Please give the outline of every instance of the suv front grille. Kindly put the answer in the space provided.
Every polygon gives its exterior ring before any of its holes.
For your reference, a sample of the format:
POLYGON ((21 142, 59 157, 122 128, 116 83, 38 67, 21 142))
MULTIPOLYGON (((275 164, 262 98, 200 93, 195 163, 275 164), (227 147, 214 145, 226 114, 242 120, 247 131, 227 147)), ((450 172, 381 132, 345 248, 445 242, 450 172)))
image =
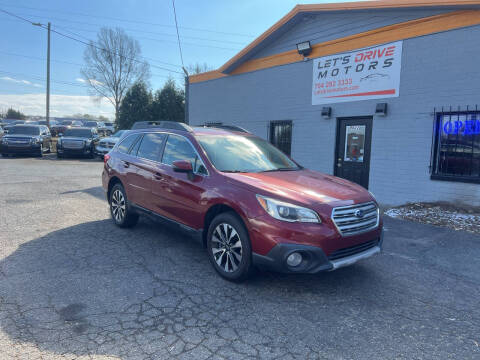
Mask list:
POLYGON ((374 246, 378 245, 379 241, 380 240, 373 240, 368 242, 350 247, 334 251, 328 257, 329 260, 335 260, 346 257, 354 255, 362 252, 374 247, 374 246))
POLYGON ((84 147, 84 141, 78 140, 66 140, 64 141, 63 142, 63 146, 64 148, 73 149, 80 149, 84 147))
POLYGON ((373 201, 368 203, 358 204, 354 205, 334 208, 332 212, 332 219, 341 235, 348 236, 369 231, 377 227, 379 223, 379 210, 377 206, 373 201))

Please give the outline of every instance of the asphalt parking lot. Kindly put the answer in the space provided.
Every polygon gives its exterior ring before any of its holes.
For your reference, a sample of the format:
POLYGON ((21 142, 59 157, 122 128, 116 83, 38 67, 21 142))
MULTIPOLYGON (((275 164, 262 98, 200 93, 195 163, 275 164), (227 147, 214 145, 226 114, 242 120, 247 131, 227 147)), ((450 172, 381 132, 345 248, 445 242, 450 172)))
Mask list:
POLYGON ((127 230, 116 228, 111 221, 101 186, 100 176, 103 163, 97 160, 58 160, 51 154, 43 158, 0 158, 0 359, 162 359, 171 357, 185 359, 238 359, 242 358, 291 359, 480 359, 480 239, 477 235, 387 218, 384 254, 349 267, 325 274, 294 276, 262 272, 246 283, 234 284, 224 281, 214 272, 201 245, 193 239, 146 219, 142 219, 136 228, 127 230))

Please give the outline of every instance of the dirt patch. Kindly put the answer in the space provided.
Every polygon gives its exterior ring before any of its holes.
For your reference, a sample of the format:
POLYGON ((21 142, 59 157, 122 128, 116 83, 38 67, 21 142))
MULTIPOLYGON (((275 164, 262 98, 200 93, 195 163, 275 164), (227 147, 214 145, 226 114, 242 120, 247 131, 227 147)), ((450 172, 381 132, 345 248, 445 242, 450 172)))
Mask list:
POLYGON ((406 219, 427 224, 447 227, 456 230, 460 230, 480 234, 480 209, 476 207, 460 206, 444 203, 413 203, 388 209, 384 213, 390 217, 406 219))

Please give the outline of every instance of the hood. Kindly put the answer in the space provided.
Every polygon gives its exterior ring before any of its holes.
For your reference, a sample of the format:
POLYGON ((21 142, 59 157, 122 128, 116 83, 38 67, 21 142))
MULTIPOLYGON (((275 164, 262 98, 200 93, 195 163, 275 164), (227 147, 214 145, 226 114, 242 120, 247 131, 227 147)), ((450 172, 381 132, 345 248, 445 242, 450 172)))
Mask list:
POLYGON ((61 136, 62 141, 68 140, 71 141, 87 141, 92 139, 80 137, 67 136, 63 136, 62 138, 61 136))
POLYGON ((368 191, 361 186, 344 179, 314 171, 304 169, 297 171, 282 171, 258 173, 224 173, 225 176, 229 178, 232 183, 263 195, 278 199, 315 207, 315 205, 321 205, 342 206, 371 201, 374 200, 368 191))

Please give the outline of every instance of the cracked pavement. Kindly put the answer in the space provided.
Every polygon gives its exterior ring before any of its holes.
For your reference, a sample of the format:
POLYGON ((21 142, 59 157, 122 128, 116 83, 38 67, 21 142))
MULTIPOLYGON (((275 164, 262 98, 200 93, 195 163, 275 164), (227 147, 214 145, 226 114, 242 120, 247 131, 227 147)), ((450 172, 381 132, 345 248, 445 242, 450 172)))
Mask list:
POLYGON ((389 218, 385 219, 386 228, 384 253, 350 267, 317 275, 286 275, 262 272, 246 283, 235 284, 224 281, 213 270, 200 243, 184 234, 147 219, 142 219, 136 228, 126 230, 117 228, 111 222, 101 186, 102 162, 77 159, 59 161, 50 156, 43 159, 21 158, 0 159, 0 359, 237 359, 250 358, 275 359, 480 359, 480 239, 478 235, 389 218))

